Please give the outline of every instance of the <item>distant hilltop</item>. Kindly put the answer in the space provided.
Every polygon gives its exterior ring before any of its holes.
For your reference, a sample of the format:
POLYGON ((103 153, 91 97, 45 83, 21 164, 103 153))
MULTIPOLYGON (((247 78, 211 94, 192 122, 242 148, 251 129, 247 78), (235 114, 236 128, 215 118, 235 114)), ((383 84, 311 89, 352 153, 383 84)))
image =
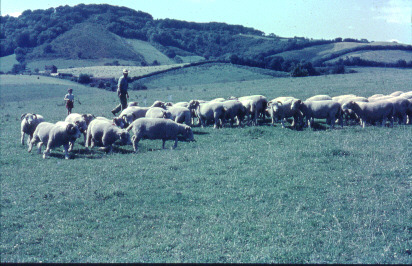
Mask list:
POLYGON ((73 7, 67 5, 43 10, 26 10, 19 17, 3 16, 1 20, 0 55, 5 61, 29 64, 36 61, 57 62, 59 68, 95 65, 129 65, 140 66, 190 63, 206 60, 216 60, 251 66, 284 71, 288 71, 288 66, 303 60, 317 66, 332 64, 361 65, 380 65, 402 67, 412 67, 412 45, 385 42, 375 43, 363 40, 336 38, 332 40, 315 40, 302 37, 287 38, 279 37, 272 33, 268 35, 259 30, 238 25, 229 25, 225 23, 199 23, 182 21, 171 19, 154 19, 150 14, 124 7, 113 6, 105 4, 98 5, 94 4, 90 5, 81 4, 73 7))

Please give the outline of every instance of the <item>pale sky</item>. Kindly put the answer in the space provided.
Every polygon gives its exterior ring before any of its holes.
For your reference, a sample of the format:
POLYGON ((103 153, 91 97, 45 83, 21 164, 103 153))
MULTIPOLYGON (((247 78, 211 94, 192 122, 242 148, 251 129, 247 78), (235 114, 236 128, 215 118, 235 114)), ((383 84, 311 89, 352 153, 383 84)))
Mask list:
POLYGON ((196 22, 221 22, 255 28, 268 34, 273 33, 282 37, 304 37, 316 39, 333 39, 337 37, 347 38, 366 39, 370 41, 397 41, 401 43, 412 44, 412 0, 129 0, 115 1, 69 0, 65 1, 57 0, 1 0, 1 12, 3 16, 8 14, 16 16, 25 10, 45 9, 65 5, 73 6, 81 3, 88 4, 107 4, 123 6, 149 13, 156 19, 168 18, 196 22))

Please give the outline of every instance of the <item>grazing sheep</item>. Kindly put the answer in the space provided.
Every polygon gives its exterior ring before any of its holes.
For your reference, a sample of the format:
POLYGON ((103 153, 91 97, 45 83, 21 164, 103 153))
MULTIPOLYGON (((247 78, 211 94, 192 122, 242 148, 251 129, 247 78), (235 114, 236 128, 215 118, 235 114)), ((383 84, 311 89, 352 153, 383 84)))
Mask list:
POLYGON ((181 106, 179 107, 184 107, 188 108, 189 104, 189 102, 177 102, 179 103, 174 103, 173 106, 176 107, 181 106))
POLYGON ((320 119, 327 119, 326 123, 330 123, 330 129, 334 128, 335 119, 339 119, 339 120, 343 128, 342 117, 341 106, 338 102, 330 100, 318 101, 304 101, 298 100, 292 102, 291 107, 293 109, 297 109, 301 111, 306 120, 306 122, 311 129, 313 122, 313 118, 320 119))
POLYGON ((175 106, 169 106, 168 108, 167 106, 167 110, 170 114, 170 116, 169 118, 177 123, 181 123, 180 124, 184 123, 187 125, 191 126, 191 122, 192 116, 191 112, 187 107, 175 106))
POLYGON ((114 125, 115 125, 120 128, 124 128, 125 126, 124 120, 117 117, 113 117, 112 119, 109 119, 105 117, 96 117, 95 119, 104 121, 112 123, 114 125))
POLYGON ((37 114, 25 113, 21 115, 21 144, 24 145, 24 135, 26 134, 28 135, 28 139, 27 143, 29 144, 33 136, 33 134, 37 126, 42 122, 44 122, 44 120, 43 116, 37 114))
POLYGON ((392 98, 393 98, 393 96, 389 96, 385 95, 386 96, 374 97, 370 97, 368 98, 368 102, 374 102, 379 101, 388 100, 392 98))
POLYGON ((44 122, 40 123, 37 127, 33 135, 33 138, 30 143, 29 150, 27 151, 31 152, 32 146, 39 142, 38 147, 38 152, 41 153, 41 146, 45 143, 47 143, 46 149, 43 154, 43 158, 46 159, 51 149, 59 147, 63 145, 65 154, 65 159, 69 159, 69 145, 73 142, 80 137, 81 133, 78 126, 76 124, 63 121, 60 121, 55 124, 44 122))
POLYGON ((249 109, 249 114, 250 114, 254 124, 257 125, 257 120, 259 116, 262 116, 264 121, 265 119, 265 113, 267 106, 268 101, 266 97, 261 95, 253 95, 251 96, 247 96, 239 97, 238 100, 245 106, 248 111, 249 109))
POLYGON ((357 97, 356 95, 352 94, 348 94, 344 95, 341 95, 332 97, 332 100, 340 102, 339 101, 345 98, 352 98, 357 97))
POLYGON ((114 142, 120 139, 124 145, 131 144, 130 135, 125 129, 121 129, 115 125, 110 122, 112 121, 107 121, 100 119, 96 119, 90 123, 87 132, 86 148, 90 147, 92 149, 96 144, 101 145, 110 152, 112 151, 112 146, 114 142))
POLYGON ((268 102, 268 112, 270 116, 272 119, 272 126, 274 126, 274 124, 279 118, 283 127, 281 128, 285 128, 285 124, 286 118, 293 117, 292 127, 296 128, 298 122, 302 117, 302 113, 296 108, 292 108, 292 103, 297 100, 295 99, 290 99, 289 97, 289 99, 282 102, 275 99, 272 100, 268 102))
POLYGON ((212 100, 209 101, 212 102, 223 102, 227 100, 224 98, 216 98, 212 100))
POLYGON ((399 96, 405 92, 402 91, 396 91, 392 93, 388 96, 392 96, 395 97, 399 96))
POLYGON ((307 99, 305 100, 307 101, 317 101, 332 100, 332 99, 333 98, 328 95, 316 95, 311 97, 307 99))
POLYGON ((202 127, 203 127, 207 124, 206 123, 214 121, 214 128, 218 128, 219 126, 219 120, 221 120, 220 126, 222 126, 224 121, 225 111, 225 109, 222 102, 208 102, 200 104, 200 102, 196 100, 192 100, 189 104, 189 109, 194 109, 196 110, 196 114, 202 127))
POLYGON ((391 126, 393 126, 393 112, 394 110, 393 103, 389 101, 365 102, 358 102, 350 101, 342 105, 342 109, 344 110, 348 109, 352 109, 361 120, 362 129, 366 127, 366 121, 382 121, 382 126, 385 125, 388 118, 391 120, 391 126))
MULTIPOLYGON (((84 138, 84 142, 86 142, 86 133, 88 126, 90 123, 95 117, 95 116, 91 114, 87 114, 71 113, 66 117, 65 122, 73 123, 77 125, 78 125, 80 132, 83 134, 84 138)), ((70 143, 69 152, 72 151, 74 145, 74 141, 70 143)))
POLYGON ((412 99, 412 91, 408 91, 408 92, 403 93, 400 95, 398 95, 407 99, 412 99))
POLYGON ((150 140, 160 139, 163 141, 162 148, 164 149, 165 144, 166 140, 175 140, 174 144, 173 149, 177 147, 178 135, 183 135, 184 138, 190 141, 195 141, 193 133, 191 127, 186 125, 179 124, 171 120, 158 118, 139 118, 132 123, 126 130, 128 131, 132 130, 134 136, 132 138, 134 151, 137 152, 138 150, 138 145, 139 141, 143 138, 152 139, 150 140))
POLYGON ((235 118, 236 118, 238 122, 238 126, 241 126, 241 124, 245 116, 247 111, 245 107, 240 101, 236 100, 228 100, 223 102, 223 105, 225 109, 225 119, 229 120, 230 125, 232 128, 235 118))
POLYGON ((377 98, 382 97, 387 95, 381 94, 375 94, 373 95, 369 97, 368 96, 368 101, 370 101, 370 99, 374 100, 372 99, 377 98))
POLYGON ((118 118, 123 119, 125 124, 129 125, 135 120, 139 118, 145 117, 148 110, 153 107, 160 107, 165 108, 164 102, 159 101, 155 101, 150 107, 146 107, 132 106, 128 107, 121 112, 118 117, 118 118))
POLYGON ((409 100, 403 97, 399 96, 391 98, 389 98, 388 101, 392 102, 394 106, 393 118, 398 120, 398 123, 401 124, 405 124, 407 123, 407 119, 408 111, 410 108, 410 104, 409 100))
MULTIPOLYGON (((348 125, 349 125, 350 121, 355 121, 359 122, 359 118, 351 109, 347 109, 345 110, 341 110, 343 111, 342 115, 342 119, 343 119, 345 124, 348 125)), ((342 105, 347 102, 351 101, 358 102, 368 102, 368 99, 364 97, 356 96, 352 97, 351 95, 343 95, 346 97, 340 97, 335 100, 336 101, 340 103, 342 105)))
POLYGON ((170 118, 171 115, 169 111, 164 109, 160 107, 152 107, 148 109, 145 115, 145 117, 150 118, 170 118))

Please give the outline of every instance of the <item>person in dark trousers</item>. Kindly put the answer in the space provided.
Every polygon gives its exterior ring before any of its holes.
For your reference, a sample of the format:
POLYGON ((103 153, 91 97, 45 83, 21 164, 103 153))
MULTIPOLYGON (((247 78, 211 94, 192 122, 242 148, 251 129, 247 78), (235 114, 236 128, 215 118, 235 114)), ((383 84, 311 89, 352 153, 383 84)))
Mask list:
POLYGON ((66 101, 66 105, 67 113, 68 115, 72 113, 71 112, 74 106, 74 95, 72 94, 73 90, 74 89, 69 88, 68 91, 68 92, 65 96, 64 100, 66 101))
POLYGON ((117 94, 118 94, 120 100, 120 104, 113 109, 112 111, 113 115, 115 115, 120 111, 125 110, 123 109, 127 108, 127 99, 129 98, 128 89, 128 83, 127 79, 128 75, 128 71, 129 70, 125 69, 123 71, 123 76, 119 78, 117 90, 117 94))

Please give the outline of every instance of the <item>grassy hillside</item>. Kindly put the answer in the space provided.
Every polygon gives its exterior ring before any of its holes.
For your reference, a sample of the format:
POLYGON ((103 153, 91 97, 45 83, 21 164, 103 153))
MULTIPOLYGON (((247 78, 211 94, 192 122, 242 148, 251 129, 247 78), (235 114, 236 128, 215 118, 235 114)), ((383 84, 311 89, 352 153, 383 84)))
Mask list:
MULTIPOLYGON (((81 99, 82 104, 75 103, 74 112, 111 116, 110 111, 119 101, 114 93, 51 78, 30 76, 0 76, 0 108, 1 222, 0 248, 1 262, 105 262, 308 263, 411 263, 410 218, 412 214, 411 193, 412 126, 396 126, 392 128, 369 127, 365 129, 355 126, 326 131, 322 122, 316 130, 294 131, 265 123, 255 127, 212 129, 193 128, 197 142, 179 142, 177 150, 161 150, 161 141, 141 140, 139 154, 133 154, 131 146, 116 146, 114 154, 106 154, 96 149, 86 154, 81 139, 76 142, 72 160, 64 160, 60 148, 53 151, 50 159, 44 160, 35 151, 30 154, 20 144, 20 115, 26 111, 43 114, 47 121, 55 122, 66 118, 62 99, 68 87, 73 87, 75 96, 81 99)), ((410 89, 412 70, 402 69, 360 68, 356 74, 322 76, 302 78, 273 78, 224 81, 219 77, 216 83, 195 82, 201 70, 179 79, 168 78, 168 87, 130 92, 130 100, 165 100, 171 93, 174 101, 255 94, 262 94, 270 98, 287 95, 303 98, 317 94, 335 95, 353 93, 364 96, 410 89), (190 85, 182 86, 183 81, 194 79, 190 85)), ((230 71, 215 66, 212 72, 230 71)))
POLYGON ((408 62, 412 61, 412 51, 389 50, 385 51, 379 50, 381 51, 360 51, 349 53, 346 54, 335 59, 324 62, 327 63, 333 63, 338 61, 341 59, 345 60, 345 59, 349 58, 358 57, 363 60, 372 61, 379 63, 396 63, 400 60, 404 60, 408 62))
POLYGON ((125 60, 133 60, 139 62, 143 62, 144 60, 141 54, 137 52, 122 38, 110 32, 101 25, 93 23, 79 23, 70 30, 60 35, 50 43, 52 50, 51 52, 45 52, 44 47, 49 44, 46 44, 35 48, 34 51, 27 56, 28 61, 37 58, 52 58, 75 59, 90 59, 111 58, 115 59, 119 58, 125 60))
POLYGON ((5 73, 12 70, 14 64, 18 64, 18 60, 17 62, 16 57, 13 53, 13 55, 5 56, 6 57, 1 57, 0 62, 0 71, 4 72, 5 73))
POLYGON ((142 55, 147 63, 150 64, 156 61, 160 64, 164 65, 165 64, 174 64, 175 62, 161 52, 148 42, 143 41, 135 39, 125 39, 126 42, 132 47, 134 51, 142 55))
MULTIPOLYGON (((357 51, 364 49, 369 50, 374 50, 378 47, 386 46, 388 50, 397 47, 407 47, 406 45, 402 45, 395 43, 382 42, 366 43, 342 42, 327 44, 323 45, 319 45, 298 50, 294 50, 277 54, 275 56, 280 56, 287 60, 302 60, 314 62, 318 61, 322 62, 331 59, 340 55, 343 56, 349 53, 357 51)), ((390 54, 386 53, 388 51, 382 50, 374 51, 374 53, 385 60, 391 61, 390 54)), ((409 50, 397 55, 401 56, 405 56, 408 58, 397 58, 397 60, 410 58, 412 51, 409 50)))

